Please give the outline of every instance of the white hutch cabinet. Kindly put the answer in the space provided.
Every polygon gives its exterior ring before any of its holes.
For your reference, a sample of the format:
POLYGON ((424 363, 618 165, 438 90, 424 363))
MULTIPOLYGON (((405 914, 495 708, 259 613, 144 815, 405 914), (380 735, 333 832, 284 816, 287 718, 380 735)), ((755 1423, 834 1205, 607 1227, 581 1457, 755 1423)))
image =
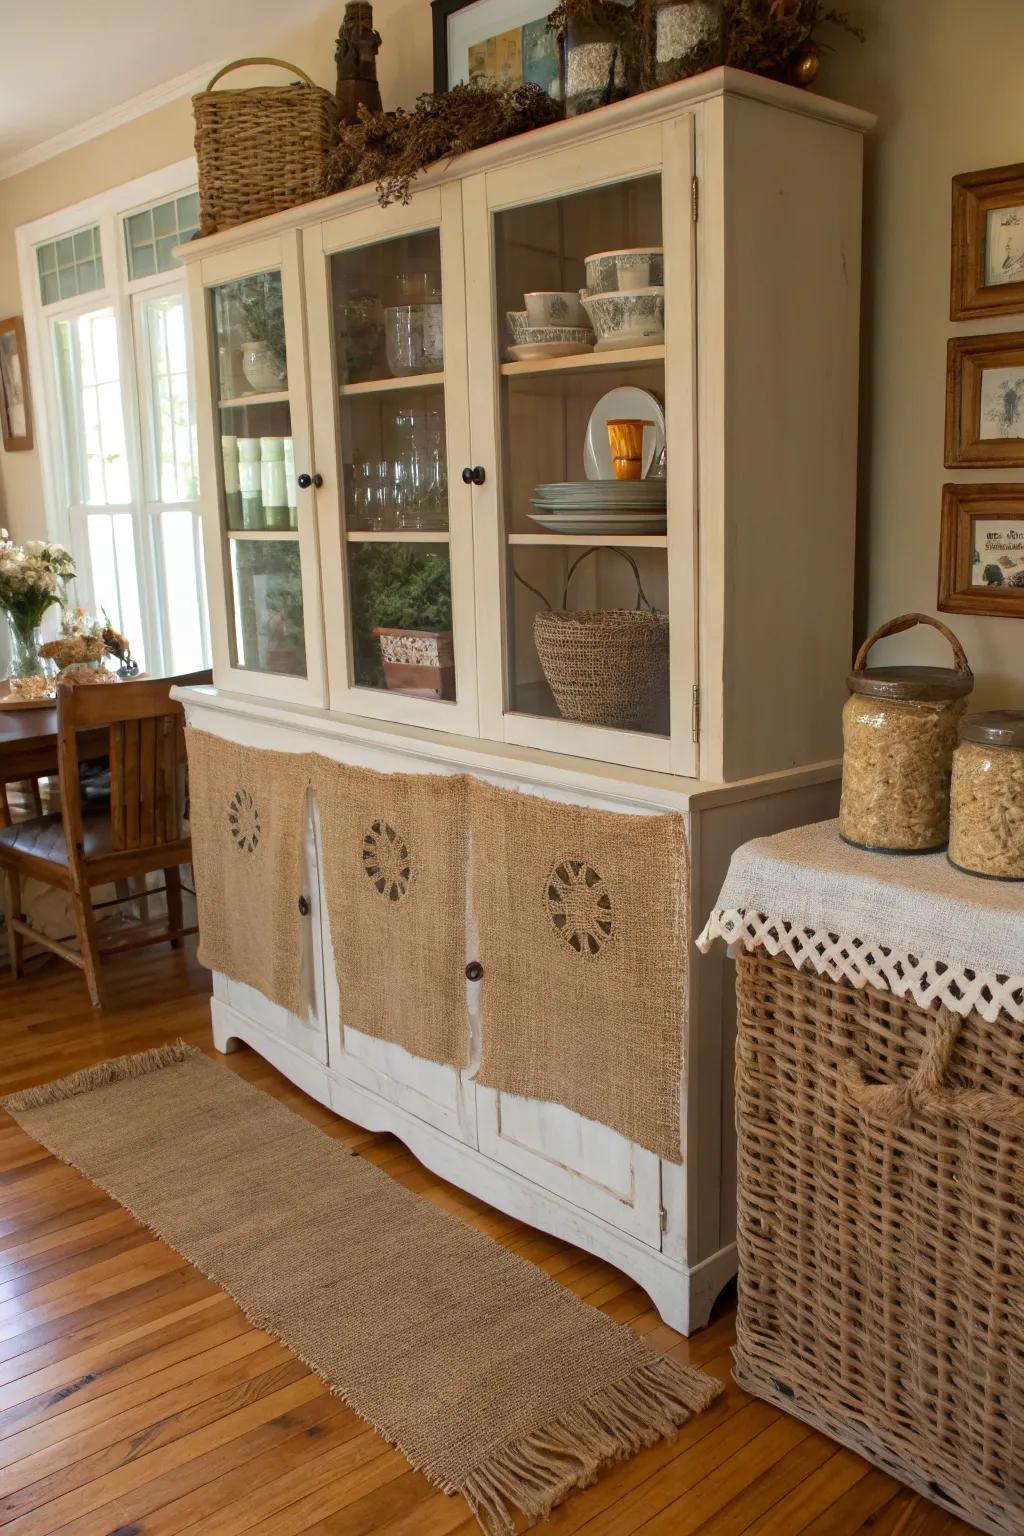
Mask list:
MULTIPOLYGON (((380 209, 369 186, 192 243, 179 253, 188 264, 197 367, 206 558, 214 648, 214 687, 184 693, 192 725, 256 747, 318 753, 388 771, 466 772, 546 796, 628 813, 676 809, 688 819, 693 932, 703 924, 733 848, 750 837, 835 813, 840 711, 851 648, 855 496, 862 137, 873 121, 863 112, 749 75, 719 70, 467 155, 418 179, 409 204, 380 209), (590 550, 568 587, 571 608, 634 607, 638 579, 649 602, 669 615, 669 669, 661 707, 637 728, 564 719, 544 678, 532 632, 542 606, 562 607, 572 561, 590 550), (664 410, 668 486, 664 533, 551 532, 532 519, 535 486, 584 479, 588 421, 609 390, 646 390, 664 410), (505 317, 529 292, 581 288, 587 254, 651 245, 664 248, 665 342, 510 361, 505 317), (451 630, 435 670, 383 663, 377 628, 451 630), (406 305, 416 318, 411 336, 384 338, 406 305)), ((229 978, 215 976, 213 1014, 218 1047, 246 1041, 317 1098, 358 1122, 397 1133, 429 1167, 513 1214, 605 1257, 640 1281, 666 1320, 686 1331, 703 1323, 716 1293, 734 1271, 730 989, 720 956, 690 957, 688 1066, 681 1088, 686 1161, 673 1165, 559 1106, 503 1096, 347 1027, 320 900, 320 842, 313 822, 308 835, 308 1013, 295 1018, 229 978)))

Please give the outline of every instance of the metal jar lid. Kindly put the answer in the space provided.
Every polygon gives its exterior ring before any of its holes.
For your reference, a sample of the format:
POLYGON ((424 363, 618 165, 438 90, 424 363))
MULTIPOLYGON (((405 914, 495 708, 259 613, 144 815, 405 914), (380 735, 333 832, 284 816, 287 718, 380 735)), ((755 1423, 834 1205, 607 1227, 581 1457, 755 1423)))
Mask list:
POLYGON ((884 699, 940 702, 964 697, 970 693, 974 684, 973 675, 952 669, 933 666, 891 666, 870 668, 848 674, 847 685, 850 692, 884 699))
POLYGON ((960 725, 959 733, 961 740, 998 747, 1024 748, 1024 710, 996 710, 967 715, 960 725))
POLYGON ((956 636, 940 621, 928 615, 914 612, 897 617, 880 626, 861 646, 855 658, 853 671, 847 675, 847 685, 850 692, 888 700, 943 702, 965 697, 973 690, 974 678, 962 646, 956 636), (917 625, 925 625, 936 629, 950 644, 956 665, 952 668, 907 665, 869 668, 866 664, 869 652, 876 641, 905 631, 917 625))

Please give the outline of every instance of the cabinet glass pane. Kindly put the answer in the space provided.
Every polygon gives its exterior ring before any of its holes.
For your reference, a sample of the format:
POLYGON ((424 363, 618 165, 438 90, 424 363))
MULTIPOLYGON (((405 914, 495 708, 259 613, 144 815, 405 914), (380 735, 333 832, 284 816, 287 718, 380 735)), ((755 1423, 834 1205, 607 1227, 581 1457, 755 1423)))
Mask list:
POLYGON ((345 520, 348 531, 389 531, 401 533, 448 530, 448 510, 444 394, 442 386, 360 396, 346 400, 342 416, 342 453, 345 520))
POLYGON ((502 510, 506 543, 507 695, 512 711, 658 735, 667 734, 669 702, 664 303, 660 177, 651 176, 502 212, 495 217, 496 295, 501 352, 502 510), (573 618, 548 619, 549 611, 573 618))
POLYGON ((260 672, 306 676, 306 668, 300 552, 297 539, 233 539, 229 539, 234 619, 234 662, 237 667, 260 672))
POLYGON ((438 230, 429 230, 335 254, 331 259, 332 293, 338 383, 344 385, 378 379, 439 372, 443 367, 440 242, 438 230))
POLYGON ((348 544, 349 607, 351 615, 353 650, 353 680, 357 686, 388 689, 414 698, 454 700, 457 692, 453 652, 451 581, 448 550, 445 544, 380 542, 348 544))
POLYGON ((221 464, 221 498, 224 526, 232 530, 261 530, 294 529, 298 527, 297 484, 289 402, 275 401, 220 408, 219 415, 219 440, 221 464))
POLYGON ((284 326, 281 272, 271 271, 234 280, 212 289, 213 332, 220 397, 224 401, 250 395, 287 391, 287 355, 284 326))

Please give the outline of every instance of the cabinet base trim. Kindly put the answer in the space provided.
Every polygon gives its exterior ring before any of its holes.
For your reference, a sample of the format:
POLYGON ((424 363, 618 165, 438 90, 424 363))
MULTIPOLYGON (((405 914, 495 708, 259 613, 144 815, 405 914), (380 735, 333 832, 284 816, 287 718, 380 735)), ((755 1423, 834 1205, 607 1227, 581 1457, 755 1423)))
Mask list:
POLYGON ((628 1275, 647 1293, 663 1320, 685 1336, 706 1325, 715 1298, 737 1269, 735 1244, 731 1244, 691 1267, 670 1259, 486 1157, 476 1147, 457 1141, 311 1058, 215 997, 211 1004, 214 1045, 219 1052, 232 1051, 240 1042, 250 1046, 311 1098, 364 1128, 396 1135, 427 1169, 512 1217, 599 1257, 628 1275))

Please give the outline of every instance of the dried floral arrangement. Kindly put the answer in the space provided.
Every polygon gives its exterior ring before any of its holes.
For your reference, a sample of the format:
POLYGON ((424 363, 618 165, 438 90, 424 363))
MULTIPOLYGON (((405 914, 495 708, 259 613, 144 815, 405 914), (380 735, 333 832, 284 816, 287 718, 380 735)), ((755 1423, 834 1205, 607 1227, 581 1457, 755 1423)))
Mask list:
POLYGON ((726 63, 734 67, 807 85, 816 75, 822 45, 816 35, 819 27, 826 24, 838 27, 863 43, 865 34, 844 13, 826 4, 824 0, 725 0, 726 63))
MULTIPOLYGON (((816 33, 822 25, 832 25, 863 41, 864 34, 846 15, 820 0, 724 0, 721 44, 706 43, 701 54, 689 61, 689 74, 721 64, 805 85, 815 78, 823 46, 816 33)), ((548 28, 564 39, 571 28, 600 27, 619 45, 630 81, 643 81, 632 89, 647 89, 656 84, 653 69, 654 0, 635 0, 631 7, 614 0, 562 0, 548 18, 548 28)))
POLYGON ((421 94, 412 112, 372 113, 360 106, 358 122, 341 129, 339 142, 327 158, 320 191, 323 195, 376 181, 380 206, 409 201, 411 183, 426 166, 557 120, 561 113, 558 105, 540 86, 524 83, 513 85, 462 84, 443 92, 421 94))

